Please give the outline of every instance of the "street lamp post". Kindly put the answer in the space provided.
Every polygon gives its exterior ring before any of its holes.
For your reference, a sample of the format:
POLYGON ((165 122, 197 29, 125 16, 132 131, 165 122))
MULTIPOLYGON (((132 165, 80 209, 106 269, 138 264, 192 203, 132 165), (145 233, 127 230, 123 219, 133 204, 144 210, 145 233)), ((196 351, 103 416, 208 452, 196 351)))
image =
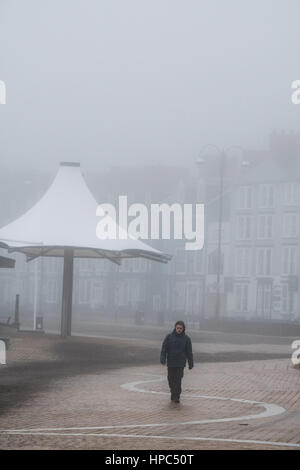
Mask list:
POLYGON ((216 319, 218 322, 220 315, 220 280, 222 265, 222 251, 221 253, 222 245, 222 235, 223 213, 223 202, 224 180, 224 173, 226 156, 223 150, 220 155, 220 176, 219 199, 219 206, 218 229, 218 237, 217 260, 217 274, 216 297, 216 319))
MULTIPOLYGON (((216 292, 215 317, 218 323, 220 317, 220 296, 221 272, 223 267, 222 264, 222 236, 223 214, 223 207, 224 185, 224 177, 226 165, 227 157, 226 152, 232 148, 236 148, 245 152, 242 148, 238 146, 234 146, 230 147, 226 150, 222 149, 221 151, 217 146, 211 144, 207 144, 199 153, 200 157, 197 161, 198 164, 202 164, 206 162, 201 156, 203 153, 204 149, 210 146, 216 149, 220 156, 220 160, 219 187, 219 193, 218 197, 219 201, 218 222, 218 234, 217 257, 217 269, 216 292)), ((241 164, 244 167, 250 163, 244 160, 243 160, 241 164)), ((206 207, 210 202, 205 201, 206 207)))

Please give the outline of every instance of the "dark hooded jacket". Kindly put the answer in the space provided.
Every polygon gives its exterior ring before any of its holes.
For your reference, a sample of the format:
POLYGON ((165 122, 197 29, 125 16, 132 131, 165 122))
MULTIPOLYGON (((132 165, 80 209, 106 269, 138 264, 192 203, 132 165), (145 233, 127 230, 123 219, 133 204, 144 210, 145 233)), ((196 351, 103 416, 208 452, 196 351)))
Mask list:
POLYGON ((161 364, 165 364, 167 360, 167 367, 186 367, 186 361, 187 359, 190 370, 193 366, 193 360, 192 345, 190 337, 186 335, 184 330, 181 334, 176 334, 176 329, 174 328, 173 332, 167 335, 164 340, 162 346, 161 352, 160 359, 161 364))

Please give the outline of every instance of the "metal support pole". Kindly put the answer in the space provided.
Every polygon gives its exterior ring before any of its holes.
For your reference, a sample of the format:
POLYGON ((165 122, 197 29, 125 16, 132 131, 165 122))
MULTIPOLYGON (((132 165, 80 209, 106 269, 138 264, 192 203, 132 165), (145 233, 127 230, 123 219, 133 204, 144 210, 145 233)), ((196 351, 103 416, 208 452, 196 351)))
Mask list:
POLYGON ((20 325, 19 306, 19 304, 20 294, 16 294, 15 303, 15 312, 14 325, 19 331, 20 325))
POLYGON ((64 249, 64 258, 63 281, 62 308, 61 319, 61 336, 64 338, 71 335, 72 313, 72 302, 73 280, 73 249, 68 247, 64 249))
POLYGON ((34 298, 33 317, 33 330, 36 330, 36 322, 38 306, 38 283, 39 285, 38 278, 38 259, 37 259, 33 262, 35 263, 34 270, 34 298))
POLYGON ((222 263, 221 264, 222 252, 221 250, 222 246, 222 232, 223 210, 223 194, 224 178, 225 158, 226 156, 223 150, 221 154, 220 171, 220 178, 219 201, 219 210, 218 233, 218 248, 217 255, 218 253, 217 270, 217 275, 216 298, 216 319, 218 322, 220 315, 220 278, 222 263))

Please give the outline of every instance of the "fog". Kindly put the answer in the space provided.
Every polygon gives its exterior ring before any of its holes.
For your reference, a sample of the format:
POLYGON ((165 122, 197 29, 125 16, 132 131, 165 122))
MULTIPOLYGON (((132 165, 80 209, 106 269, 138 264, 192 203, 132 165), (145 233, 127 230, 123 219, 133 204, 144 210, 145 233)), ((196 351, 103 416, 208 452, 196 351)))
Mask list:
MULTIPOLYGON (((142 321, 162 322, 184 316, 194 324, 214 316, 216 312, 234 319, 299 322, 298 263, 299 238, 300 172, 299 162, 300 142, 299 125, 300 107, 292 102, 292 81, 299 79, 297 46, 300 36, 298 20, 300 10, 299 1, 193 1, 87 1, 71 0, 42 2, 35 0, 23 2, 0 0, 0 80, 6 84, 6 104, 0 106, 0 155, 1 227, 14 220, 35 204, 49 188, 61 161, 79 162, 91 192, 98 202, 115 203, 120 195, 127 195, 130 203, 205 203, 205 248, 199 253, 186 253, 174 239, 147 242, 174 257, 166 266, 158 266, 153 262, 128 261, 120 269, 101 261, 75 260, 74 322, 84 313, 84 320, 136 320, 137 311, 147 316, 142 321), (220 164, 221 149, 226 149, 223 173, 220 164)), ((18 281, 24 320, 32 324, 32 312, 59 328, 61 303, 62 259, 41 259, 25 264, 25 255, 12 255, 17 259, 16 270, 1 269, 1 319, 13 316, 18 281)))
POLYGON ((105 169, 115 165, 142 165, 151 162, 176 165, 191 164, 197 157, 202 146, 210 142, 223 147, 237 144, 246 148, 267 149, 269 133, 274 130, 298 131, 300 109, 291 103, 291 83, 298 78, 299 4, 297 0, 281 1, 267 0, 185 1, 174 0, 150 1, 54 0, 50 2, 0 0, 0 77, 7 85, 7 104, 0 109, 0 144, 1 166, 8 168, 41 169, 53 171, 61 160, 79 161, 86 169, 105 169))
POLYGON ((151 464, 161 464, 167 451, 168 463, 187 463, 199 449, 300 449, 299 397, 300 339, 300 0, 0 0, 0 449, 95 449, 108 452, 104 464, 143 464, 149 451, 151 464), (122 450, 143 450, 141 461, 136 452, 120 457, 122 450), (131 227, 144 237, 132 236, 131 227))

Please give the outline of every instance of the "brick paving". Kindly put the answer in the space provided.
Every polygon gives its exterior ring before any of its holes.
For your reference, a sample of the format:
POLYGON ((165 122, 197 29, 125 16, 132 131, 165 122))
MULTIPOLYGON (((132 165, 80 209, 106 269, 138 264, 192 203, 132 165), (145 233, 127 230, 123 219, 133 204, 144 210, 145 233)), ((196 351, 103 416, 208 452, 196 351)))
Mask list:
MULTIPOLYGON (((201 362, 201 351, 212 350, 219 353, 223 350, 222 342, 213 345, 194 342, 196 364, 192 371, 185 369, 180 406, 170 403, 167 381, 159 378, 166 375, 166 368, 158 364, 160 341, 142 339, 94 338, 84 338, 74 337, 64 340, 55 335, 35 335, 27 333, 11 338, 10 347, 7 353, 7 365, 0 367, 0 449, 170 449, 298 449, 294 447, 269 445, 268 442, 298 444, 300 449, 300 369, 294 367, 288 357, 263 360, 244 360, 240 362, 201 362), (215 422, 209 420, 224 419, 255 415, 264 411, 263 407, 252 403, 233 401, 232 398, 266 403, 281 406, 285 411, 274 416, 243 420, 215 422), (120 386, 134 382, 145 382, 135 385, 141 391, 125 389, 120 386), (266 442, 258 443, 222 441, 217 439, 266 442), (209 421, 205 423, 190 423, 197 421, 209 421)), ((290 352, 287 346, 268 345, 268 353, 290 352)), ((230 351, 240 351, 240 345, 230 344, 230 351)), ((249 351, 253 352, 253 345, 249 345, 249 351)))

